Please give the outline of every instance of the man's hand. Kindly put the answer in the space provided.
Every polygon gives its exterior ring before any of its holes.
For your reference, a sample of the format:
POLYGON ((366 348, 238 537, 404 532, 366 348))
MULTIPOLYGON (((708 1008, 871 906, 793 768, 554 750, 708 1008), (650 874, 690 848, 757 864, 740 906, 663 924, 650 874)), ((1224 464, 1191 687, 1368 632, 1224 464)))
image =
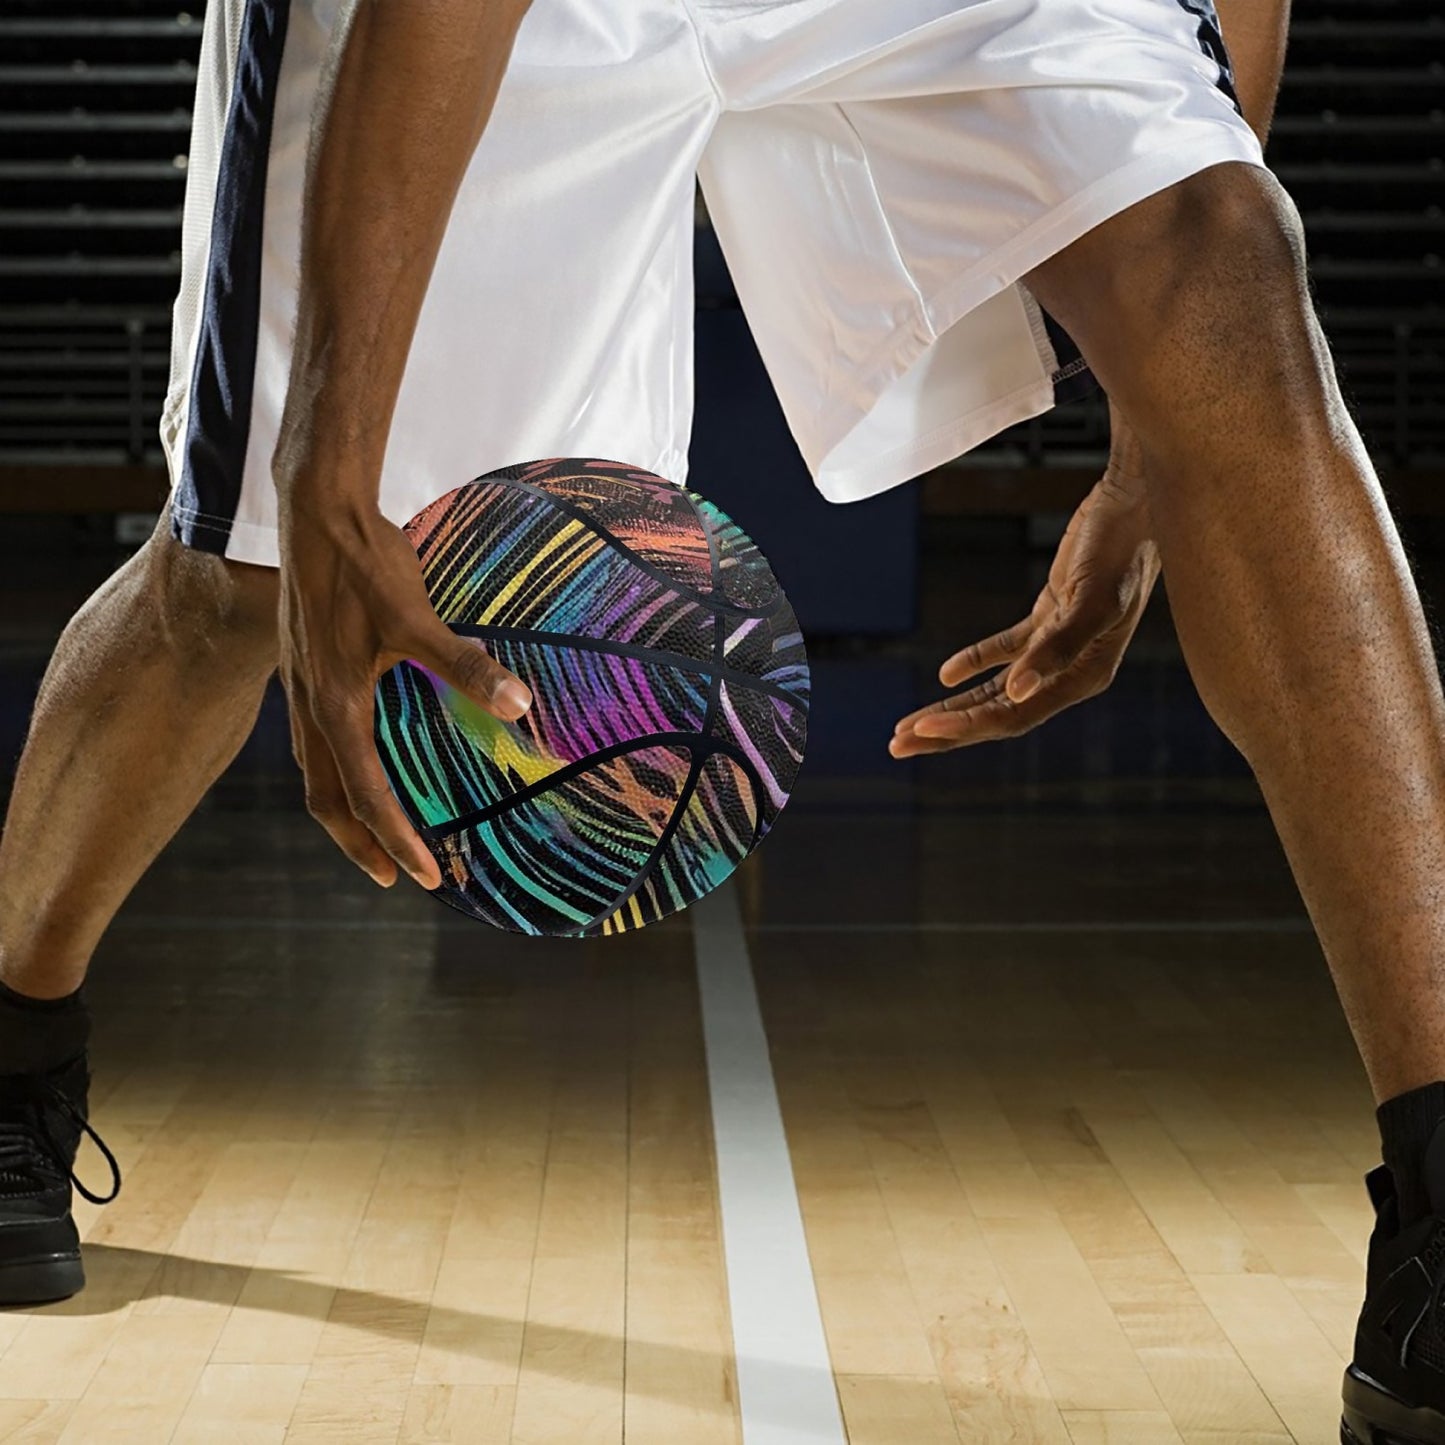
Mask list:
POLYGON ((348 856, 384 887, 394 883, 399 865, 429 890, 440 884, 439 870, 390 792, 372 740, 376 678, 403 659, 414 659, 500 718, 514 720, 531 703, 525 688, 474 644, 452 635, 431 609, 415 553, 403 533, 379 514, 379 484, 391 421, 418 316, 461 179, 487 123, 529 0, 430 0, 426 5, 344 0, 336 14, 309 149, 291 374, 272 463, 280 521, 280 668, 290 704, 294 752, 305 774, 308 806, 348 856))
POLYGON ((429 601, 416 554, 404 533, 379 515, 340 510, 327 515, 285 515, 281 534, 280 672, 289 700, 293 751, 305 777, 307 807, 347 855, 382 887, 394 884, 399 865, 427 890, 440 885, 440 870, 391 794, 372 736, 376 679, 403 659, 414 659, 497 717, 510 721, 524 713, 532 700, 526 686, 487 655, 478 643, 457 637, 437 617, 429 601))
POLYGON ((1124 461, 1118 447, 1107 471, 1076 511, 1056 554, 1046 585, 1028 617, 992 637, 964 648, 942 664, 939 677, 944 686, 957 689, 987 670, 1001 669, 985 681, 915 712, 899 722, 889 748, 894 757, 905 758, 1023 734, 1069 706, 1102 692, 1112 681, 1160 572, 1157 551, 1152 541, 1145 493, 1133 460, 1124 461))

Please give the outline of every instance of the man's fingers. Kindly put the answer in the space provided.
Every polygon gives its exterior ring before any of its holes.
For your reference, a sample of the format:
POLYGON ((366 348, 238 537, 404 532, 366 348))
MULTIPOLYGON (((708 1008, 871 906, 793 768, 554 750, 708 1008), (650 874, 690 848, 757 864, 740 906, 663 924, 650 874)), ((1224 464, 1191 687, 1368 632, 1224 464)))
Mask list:
POLYGON ((488 654, 480 641, 458 637, 438 621, 436 634, 430 634, 414 654, 416 659, 486 711, 505 721, 514 721, 523 715, 531 705, 532 696, 525 684, 488 654))
POLYGON ((950 748, 1018 736, 1036 726, 1056 711, 1057 707, 1039 707, 1037 703, 1015 704, 1004 694, 966 710, 942 712, 920 720, 913 730, 913 741, 925 743, 941 743, 950 748))
POLYGON ((948 699, 944 699, 927 705, 900 719, 895 726, 895 734, 910 732, 917 721, 930 713, 944 709, 948 699))
POLYGON ((1008 674, 1005 670, 975 687, 931 703, 900 720, 895 727, 895 736, 914 732, 917 723, 923 718, 938 713, 966 711, 999 695, 1003 690, 1008 674))
POLYGON ((1030 617, 980 642, 971 644, 948 658, 939 668, 940 683, 948 687, 957 687, 981 672, 1014 660, 1026 646, 1033 631, 1033 621, 1030 617))
POLYGON ((376 750, 372 732, 372 714, 369 694, 363 702, 346 705, 317 720, 334 761, 348 815, 395 863, 428 891, 439 886, 441 879, 436 862, 403 813, 386 780, 376 750))
POLYGON ((921 756, 937 754, 954 750, 960 744, 950 740, 923 738, 911 733, 904 735, 896 735, 889 741, 888 750, 893 759, 905 760, 921 756))
POLYGON ((896 736, 890 751, 901 758, 926 750, 932 751, 1018 737, 1090 695, 1095 690, 1091 682, 1077 677, 1065 677, 1033 693, 1025 702, 1014 702, 1003 678, 993 679, 966 696, 973 699, 970 705, 941 709, 918 719, 908 733, 896 736))
POLYGON ((352 812, 330 748, 314 722, 307 719, 304 707, 293 701, 290 709, 293 753, 303 773, 307 808, 351 861, 382 887, 392 887, 397 877, 397 866, 352 812))
POLYGON ((1007 682, 1007 695, 1014 703, 1023 703, 1054 679, 1061 678, 1116 625, 1121 614, 1117 594, 1104 593, 1074 600, 1053 624, 1036 632, 1010 669, 1007 682))
MULTIPOLYGON (((1013 735, 1013 731, 999 732, 998 727, 1019 724, 1019 711, 1009 703, 1005 690, 1006 671, 967 691, 942 700, 901 723, 889 745, 889 751, 896 759, 946 751, 967 744, 1013 735)), ((1035 723, 1022 723, 1016 730, 1026 731, 1035 723)))
MULTIPOLYGON (((948 751, 960 745, 962 734, 957 727, 952 727, 948 736, 942 737, 921 735, 913 726, 895 732, 888 745, 888 751, 894 758, 901 759, 948 751)), ((965 718, 965 714, 952 714, 955 721, 965 718)), ((966 727, 966 721, 961 725, 966 727)))

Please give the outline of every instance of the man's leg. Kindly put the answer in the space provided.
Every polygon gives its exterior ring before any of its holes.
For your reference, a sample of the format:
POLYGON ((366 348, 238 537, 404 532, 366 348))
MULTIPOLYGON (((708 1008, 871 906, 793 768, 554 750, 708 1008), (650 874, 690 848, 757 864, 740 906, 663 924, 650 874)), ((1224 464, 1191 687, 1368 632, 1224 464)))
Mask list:
POLYGON ((170 537, 165 517, 155 535, 86 602, 67 627, 44 676, 0 842, 0 981, 16 993, 45 1000, 68 995, 80 985, 97 941, 125 896, 245 741, 276 658, 276 573, 185 548, 170 537))
POLYGON ((1378 1100, 1445 1077, 1445 704, 1420 602, 1375 476, 1344 405, 1307 295, 1302 245, 1293 208, 1268 173, 1240 164, 1209 170, 1111 219, 1028 278, 1039 300, 1070 330, 1145 448, 1148 496, 1168 594, 1189 668, 1214 718, 1248 759, 1260 782, 1329 962, 1378 1100))
POLYGON ((1343 1441, 1445 1444, 1445 1376, 1430 1361, 1445 1357, 1441 1252, 1445 1236, 1445 704, 1422 610, 1380 489, 1343 403, 1309 301, 1296 213, 1272 178, 1251 166, 1218 166, 1119 215, 1046 264, 1028 283, 1073 335, 1141 441, 1155 538, 1185 657, 1207 706, 1256 772, 1323 947, 1378 1101, 1385 1169, 1370 1176, 1378 1221, 1370 1246, 1366 1298, 1344 1387, 1343 1441))
MULTIPOLYGON (((60 640, 41 687, 0 844, 0 1127, 8 1163, 0 1177, 0 1305, 35 1303, 71 1296, 85 1283, 80 1246, 71 1208, 73 1163, 88 1109, 88 1018, 81 988, 92 951, 119 904, 243 742, 252 725, 276 652, 276 574, 186 549, 170 538, 165 517, 155 536, 80 609, 60 640)), ((106 1150, 115 1175, 110 1196, 86 1195, 102 1203, 120 1188, 120 1172, 106 1150)))

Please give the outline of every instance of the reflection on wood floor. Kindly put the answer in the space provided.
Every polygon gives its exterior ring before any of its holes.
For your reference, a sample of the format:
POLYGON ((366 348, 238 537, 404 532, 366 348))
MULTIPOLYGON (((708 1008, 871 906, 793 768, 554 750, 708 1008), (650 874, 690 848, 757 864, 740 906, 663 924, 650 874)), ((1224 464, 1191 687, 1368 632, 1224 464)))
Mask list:
MULTIPOLYGON (((454 1441, 565 1445, 741 1441, 690 930, 682 923, 595 945, 520 941, 474 928, 415 893, 386 896, 353 879, 304 818, 236 801, 200 814, 146 883, 107 942, 92 980, 96 1121, 128 1171, 121 1199, 103 1210, 81 1205, 91 1286, 72 1302, 0 1316, 0 1439, 71 1442, 454 1441)), ((1327 1442, 1361 1279, 1368 1210, 1358 1176, 1375 1161, 1370 1103, 1325 974, 1259 815, 1117 817, 1105 841, 1097 819, 1043 814, 967 821, 941 812, 867 820, 806 803, 741 878, 742 898, 832 1360, 852 1445, 952 1442, 1327 1442), (1092 828, 1135 904, 1120 933, 1064 875, 1092 828), (1255 859, 1240 887, 1249 918, 1209 917, 1233 860, 1255 859)))
POLYGON ((201 929, 172 932, 159 948, 149 926, 127 934, 96 1006, 103 1043, 95 1050, 97 1123, 128 1169, 122 1197, 103 1211, 84 1206, 90 1287, 74 1301, 0 1319, 0 1422, 4 1438, 121 1441, 621 1440, 737 1440, 701 1048, 685 931, 640 942, 620 968, 593 949, 532 947, 526 972, 480 966, 454 989, 435 989, 414 937, 373 946, 354 933, 333 943, 316 933, 295 949, 236 933, 232 973, 201 929))
POLYGON ((1196 935, 1032 939, 1001 934, 959 941, 850 938, 799 952, 781 937, 758 940, 755 953, 832 1357, 853 1441, 1218 1442, 1326 1442, 1336 1437, 1338 1381, 1351 1344, 1370 1218, 1359 1174, 1377 1160, 1369 1099, 1312 943, 1196 935))

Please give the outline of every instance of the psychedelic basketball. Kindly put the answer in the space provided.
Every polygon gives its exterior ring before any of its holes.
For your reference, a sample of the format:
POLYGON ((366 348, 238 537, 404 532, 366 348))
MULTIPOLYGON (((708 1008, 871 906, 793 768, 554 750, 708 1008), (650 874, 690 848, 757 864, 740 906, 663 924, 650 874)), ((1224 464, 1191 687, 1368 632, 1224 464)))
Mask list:
POLYGON ((515 724, 495 720, 417 663, 403 663, 379 680, 375 738, 393 790, 440 866, 442 901, 485 922, 528 934, 591 936, 631 931, 679 910, 721 883, 769 830, 788 797, 803 755, 809 696, 809 669, 797 621, 763 556, 741 529, 709 502, 650 473, 610 460, 551 459, 509 467, 455 489, 408 523, 435 610, 456 634, 477 639, 532 690, 534 706, 515 724))

